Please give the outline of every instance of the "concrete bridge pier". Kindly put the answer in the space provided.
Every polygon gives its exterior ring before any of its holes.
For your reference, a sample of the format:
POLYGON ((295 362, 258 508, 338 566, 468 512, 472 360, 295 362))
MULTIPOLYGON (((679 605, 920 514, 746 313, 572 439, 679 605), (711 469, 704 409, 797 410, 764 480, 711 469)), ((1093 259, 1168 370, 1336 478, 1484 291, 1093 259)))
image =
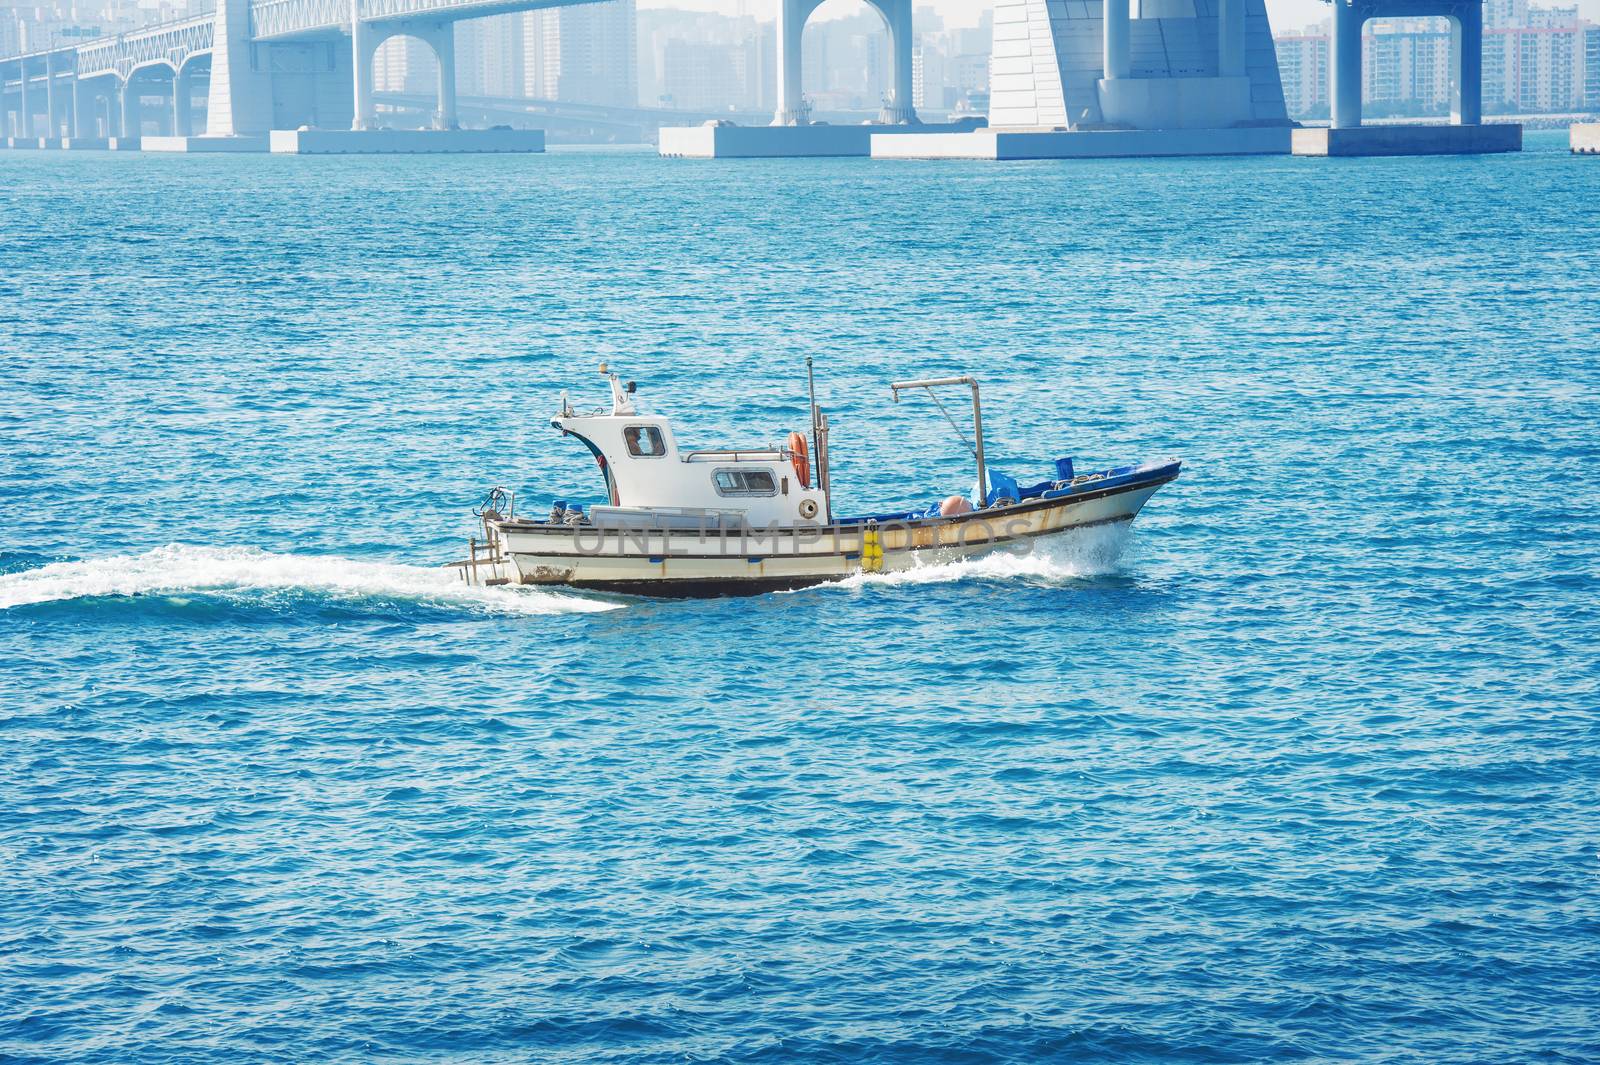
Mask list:
POLYGON ((369 40, 369 30, 361 21, 359 0, 351 0, 351 30, 353 89, 353 115, 351 129, 357 131, 370 129, 373 123, 374 109, 372 92, 374 52, 381 41, 369 40))
POLYGON ((102 129, 99 135, 104 138, 112 138, 121 136, 121 98, 118 88, 113 86, 100 95, 99 111, 101 116, 102 129))
MULTIPOLYGON (((782 0, 778 24, 777 69, 778 99, 772 126, 797 126, 809 124, 809 115, 802 94, 803 37, 805 25, 822 0, 782 0)), ((880 115, 880 121, 893 124, 914 124, 918 122, 912 100, 912 47, 913 29, 911 0, 866 0, 883 20, 889 37, 891 64, 890 94, 880 115)))
POLYGON ((1220 77, 1243 77, 1247 76, 1246 57, 1246 21, 1245 0, 1221 0, 1218 15, 1218 73, 1220 77))
POLYGON ((86 83, 82 80, 74 77, 71 86, 71 95, 68 136, 76 140, 97 136, 94 129, 93 95, 87 94, 86 83))
POLYGON ((1104 0, 1103 9, 1102 43, 1104 80, 1109 81, 1128 78, 1131 72, 1130 53, 1130 9, 1129 0, 1104 0))
POLYGON ((1331 128, 1308 127, 1293 131, 1293 152, 1303 155, 1382 155, 1473 154, 1521 150, 1521 126, 1507 123, 1482 124, 1482 69, 1483 15, 1482 0, 1334 0, 1334 29, 1330 61, 1331 128), (1367 19, 1386 17, 1443 17, 1451 24, 1451 124, 1447 126, 1416 124, 1362 127, 1362 26, 1367 19))
POLYGON ((54 59, 56 55, 52 52, 45 55, 45 103, 46 125, 43 135, 47 138, 53 139, 61 137, 56 102, 54 59))
POLYGON ((1475 125, 1481 123, 1483 32, 1481 9, 1477 9, 1476 16, 1452 16, 1451 67, 1452 107, 1451 122, 1457 125, 1475 125))
POLYGON ((172 135, 178 137, 192 137, 193 122, 192 117, 192 99, 193 89, 192 72, 184 66, 173 73, 172 90, 173 103, 172 114, 172 135))
POLYGON ((1362 116, 1362 44, 1361 33, 1365 18, 1349 0, 1335 0, 1333 35, 1330 58, 1330 93, 1332 126, 1339 129, 1360 127, 1362 116))
POLYGON ((29 92, 29 76, 27 66, 27 58, 19 60, 20 83, 19 87, 20 97, 20 104, 17 127, 19 136, 23 138, 30 138, 35 136, 33 130, 32 105, 29 92))
POLYGON ((777 106, 772 125, 779 126, 805 125, 809 121, 802 95, 802 41, 805 22, 818 4, 812 0, 783 0, 779 16, 777 54, 778 95, 777 106))
POLYGON ((67 137, 76 139, 81 137, 81 96, 79 80, 74 71, 65 88, 68 94, 66 122, 67 137))
POLYGON ((919 121, 913 106, 913 75, 911 59, 913 39, 913 14, 910 0, 885 0, 877 5, 888 27, 892 70, 891 95, 879 117, 881 122, 889 124, 915 124, 919 121))
POLYGON ((250 26, 249 0, 218 0, 215 16, 206 117, 206 137, 265 136, 272 127, 273 115, 272 75, 256 66, 250 26))
POLYGON ((1362 123, 1362 28, 1367 19, 1397 14, 1433 15, 1447 18, 1451 26, 1451 122, 1456 125, 1478 125, 1481 121, 1483 15, 1479 0, 1437 3, 1387 3, 1383 0, 1334 0, 1334 28, 1330 60, 1332 126, 1337 129, 1357 128, 1362 123))
POLYGON ((435 31, 433 45, 438 60, 437 109, 433 128, 444 130, 459 129, 456 95, 456 64, 454 22, 441 23, 435 31))
POLYGON ((142 98, 137 84, 131 78, 121 84, 120 91, 120 120, 116 136, 123 138, 139 138, 142 132, 142 98))

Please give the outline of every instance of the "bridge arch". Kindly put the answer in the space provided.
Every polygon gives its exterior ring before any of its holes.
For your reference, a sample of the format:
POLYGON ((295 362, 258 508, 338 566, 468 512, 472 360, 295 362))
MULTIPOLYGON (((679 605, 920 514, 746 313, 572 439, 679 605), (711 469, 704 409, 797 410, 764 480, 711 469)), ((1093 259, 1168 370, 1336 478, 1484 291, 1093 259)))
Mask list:
MULTIPOLYGON (((778 31, 778 104, 772 125, 802 125, 810 122, 802 93, 803 38, 806 23, 825 0, 782 0, 778 31)), ((888 32, 891 74, 888 100, 878 119, 885 123, 914 124, 918 122, 912 103, 912 0, 863 0, 881 16, 888 32)))
POLYGON ((192 136, 197 126, 194 117, 194 92, 197 77, 203 77, 208 91, 211 67, 211 53, 207 51, 188 52, 179 62, 173 79, 173 135, 178 136, 192 136))
POLYGON ((141 137, 145 114, 144 97, 151 95, 159 95, 165 98, 173 91, 178 71, 169 60, 163 58, 143 61, 135 64, 125 64, 119 72, 121 103, 121 135, 127 137, 141 137))
POLYGON ((1451 29, 1450 87, 1452 123, 1475 125, 1481 122, 1483 9, 1480 0, 1343 0, 1335 3, 1329 66, 1331 123, 1336 128, 1351 128, 1361 126, 1363 78, 1362 33, 1366 20, 1387 17, 1445 17, 1451 29))
POLYGON ((374 120, 374 106, 372 98, 372 76, 374 61, 379 49, 391 41, 408 38, 422 42, 431 50, 436 63, 436 110, 432 122, 434 129, 453 129, 458 127, 456 95, 454 23, 449 21, 434 23, 420 23, 406 21, 365 26, 354 58, 365 77, 359 78, 354 129, 371 128, 374 120))

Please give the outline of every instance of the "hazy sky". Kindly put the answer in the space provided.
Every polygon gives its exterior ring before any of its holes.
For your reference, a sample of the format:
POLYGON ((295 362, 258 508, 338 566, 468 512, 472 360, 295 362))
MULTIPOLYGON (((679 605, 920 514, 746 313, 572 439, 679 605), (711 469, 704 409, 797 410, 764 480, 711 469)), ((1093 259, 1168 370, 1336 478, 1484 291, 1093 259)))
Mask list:
MULTIPOLYGON (((1283 32, 1315 24, 1330 15, 1331 7, 1320 0, 1266 0, 1274 31, 1283 32)), ((778 0, 636 0, 639 8, 683 8, 723 12, 729 14, 746 13, 774 17, 778 0)), ((913 0, 914 6, 931 6, 940 12, 947 25, 975 25, 983 11, 993 6, 992 0, 913 0)), ((1570 7, 1575 3, 1587 18, 1600 22, 1600 0, 1531 0, 1536 7, 1570 7)), ((828 0, 814 17, 825 19, 853 14, 865 6, 857 0, 828 0)))

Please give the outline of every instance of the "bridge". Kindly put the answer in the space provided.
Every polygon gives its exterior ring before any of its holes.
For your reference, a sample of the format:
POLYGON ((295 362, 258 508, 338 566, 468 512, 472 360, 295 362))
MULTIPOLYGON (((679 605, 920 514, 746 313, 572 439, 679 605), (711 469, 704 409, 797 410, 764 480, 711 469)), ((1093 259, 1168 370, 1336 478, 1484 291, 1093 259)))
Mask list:
MULTIPOLYGON (((30 138, 51 138, 139 137, 153 96, 165 106, 155 121, 179 137, 191 134, 193 98, 202 75, 207 86, 206 135, 257 135, 300 127, 370 129, 377 124, 371 67, 376 49, 391 36, 409 35, 428 43, 439 62, 432 126, 443 130, 457 127, 454 24, 461 20, 597 0, 222 0, 216 11, 78 45, 0 59, 0 122, 13 137, 30 138)), ((997 15, 990 122, 996 127, 1038 131, 1207 129, 1210 148, 1241 130, 1288 127, 1262 0, 1140 0, 1139 18, 1130 18, 1130 0, 1002 0, 997 15)), ((1294 132, 1310 154, 1370 142, 1372 152, 1518 150, 1521 130, 1481 125, 1483 0, 1332 0, 1334 29, 1330 61, 1332 133, 1294 132), (1450 68, 1454 133, 1446 137, 1412 131, 1407 138, 1361 134, 1361 25, 1372 17, 1444 16, 1453 26, 1450 68)), ((821 0, 780 0, 777 127, 811 125, 800 82, 803 27, 821 0)), ((667 116, 562 112, 548 102, 473 101, 473 111, 583 127, 600 137, 637 139, 667 116)), ((911 101, 911 0, 866 0, 883 17, 890 39, 893 88, 878 121, 906 127, 918 123, 911 101)), ((390 107, 415 108, 415 98, 388 100, 390 107)), ((674 123, 693 119, 673 112, 674 123)))
POLYGON ((459 21, 509 13, 595 2, 591 0, 223 0, 213 13, 145 26, 130 32, 4 58, 0 66, 0 134, 23 138, 107 139, 139 136, 149 122, 180 137, 193 134, 193 98, 201 81, 205 82, 207 136, 257 135, 301 127, 368 129, 376 123, 371 64, 378 46, 393 36, 411 36, 428 43, 437 58, 438 82, 432 125, 447 129, 457 126, 454 25, 459 21), (162 110, 151 113, 150 98, 159 98, 162 110))

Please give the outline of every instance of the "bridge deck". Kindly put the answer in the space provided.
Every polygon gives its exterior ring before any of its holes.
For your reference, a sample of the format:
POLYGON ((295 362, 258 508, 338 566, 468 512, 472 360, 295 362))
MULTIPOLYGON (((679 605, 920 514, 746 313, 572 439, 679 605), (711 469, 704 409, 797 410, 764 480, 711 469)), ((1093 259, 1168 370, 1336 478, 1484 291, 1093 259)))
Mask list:
MULTIPOLYGON (((213 12, 148 25, 132 31, 90 40, 81 44, 0 57, 0 76, 11 80, 19 77, 24 59, 35 76, 48 55, 58 56, 61 65, 51 64, 60 73, 76 72, 81 78, 114 74, 125 79, 136 68, 160 62, 178 67, 191 55, 212 50, 215 16, 213 12)), ((279 41, 348 35, 350 31, 350 3, 346 0, 252 0, 249 10, 252 39, 263 41, 279 41)), ((360 0, 362 22, 378 24, 404 22, 440 23, 595 2, 600 0, 360 0)))

